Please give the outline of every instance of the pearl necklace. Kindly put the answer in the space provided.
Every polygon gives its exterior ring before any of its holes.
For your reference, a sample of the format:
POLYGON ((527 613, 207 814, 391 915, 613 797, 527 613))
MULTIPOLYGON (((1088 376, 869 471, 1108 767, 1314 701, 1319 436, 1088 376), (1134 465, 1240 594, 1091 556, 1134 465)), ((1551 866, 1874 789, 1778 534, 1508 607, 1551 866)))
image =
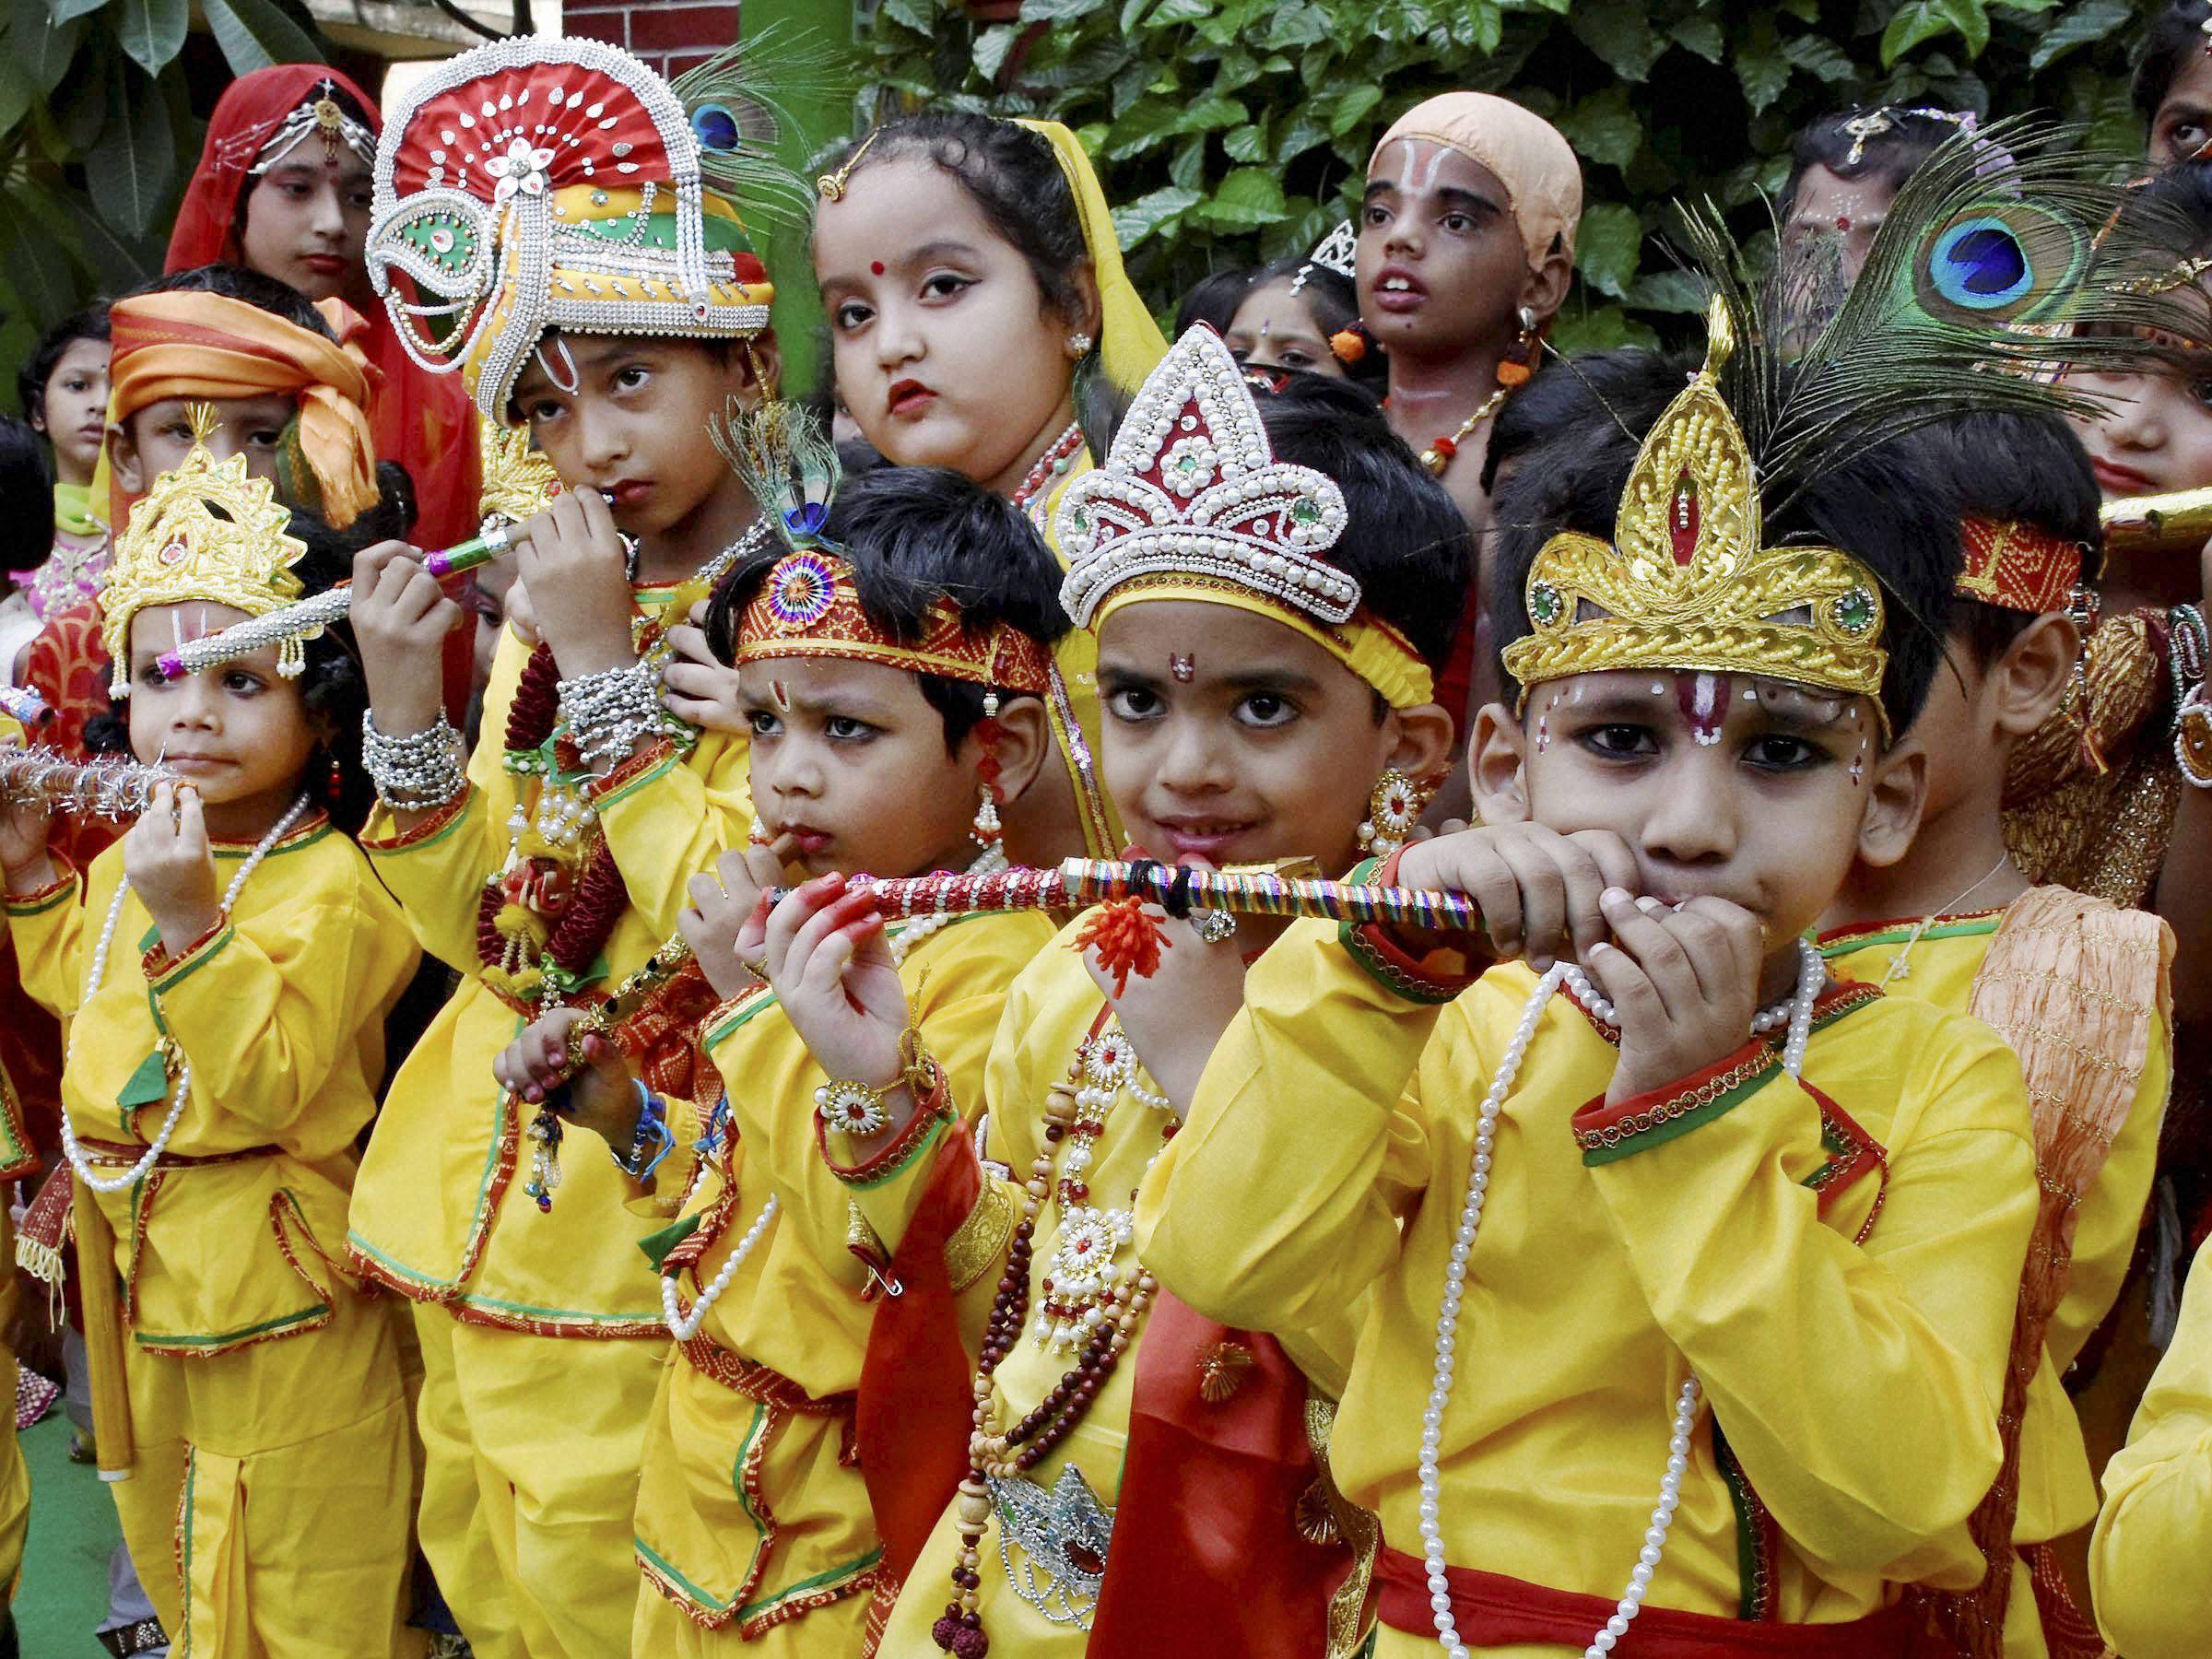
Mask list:
MULTIPOLYGON (((1493 1161, 1496 1123, 1550 998, 1563 983, 1587 1011, 1607 1025, 1616 1025, 1614 1006, 1598 994, 1577 965, 1561 961, 1544 974, 1532 994, 1480 1107, 1470 1171, 1436 1326, 1432 1384, 1424 1408, 1418 1461, 1420 1535, 1438 1640, 1451 1659, 1470 1659, 1451 1609, 1448 1565, 1441 1536, 1440 1457, 1442 1424, 1454 1382, 1456 1331, 1469 1257, 1479 1230, 1493 1161)), ((1584 1659, 1602 1659, 1616 1647, 1637 1615, 1660 1562, 1679 1498, 1700 1390, 1696 1377, 1686 1378, 1676 1404, 1665 1475, 1650 1526, 1616 1612, 1585 1649, 1584 1659)), ((1754 1017, 1755 1032, 1787 1027, 1783 1065, 1794 1079, 1801 1074, 1814 1006, 1826 979, 1826 963, 1815 948, 1801 939, 1798 983, 1793 999, 1754 1017)))
MULTIPOLYGON (((111 1194, 136 1184, 155 1167, 175 1132, 190 1093, 191 1065, 180 1055, 171 1104, 154 1138, 140 1159, 117 1177, 98 1176, 76 1138, 66 1108, 61 1112, 61 1131, 65 1156, 76 1177, 96 1194, 111 1194)), ((228 886, 221 903, 221 912, 228 917, 248 878, 277 843, 290 831, 311 805, 310 797, 303 793, 255 846, 228 886)), ((129 888, 127 877, 119 883, 94 948, 80 1012, 88 1006, 102 982, 109 952, 129 888)), ((73 1029, 67 1065, 74 1066, 76 1032, 73 1029)))
MULTIPOLYGON (((912 919, 888 940, 888 947, 894 967, 901 966, 915 947, 967 913, 940 910, 912 919)), ((994 875, 1010 866, 1002 843, 994 843, 981 853, 963 872, 964 877, 978 878, 994 875)), ((946 904, 951 896, 949 888, 939 893, 938 904, 946 904)))
POLYGON ((1041 454, 1010 498, 1010 504, 1018 511, 1026 511, 1053 480, 1066 474, 1085 440, 1079 423, 1071 423, 1041 454))

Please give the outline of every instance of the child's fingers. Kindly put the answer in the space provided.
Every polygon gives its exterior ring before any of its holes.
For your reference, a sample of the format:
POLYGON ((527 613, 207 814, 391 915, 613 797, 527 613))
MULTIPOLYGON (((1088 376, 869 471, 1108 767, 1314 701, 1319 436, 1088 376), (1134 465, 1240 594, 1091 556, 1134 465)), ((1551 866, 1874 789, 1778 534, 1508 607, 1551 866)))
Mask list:
POLYGON ((206 841, 203 807, 197 790, 186 784, 180 792, 177 825, 179 851, 188 856, 206 853, 206 841))
POLYGON ((1476 857, 1459 886, 1474 899, 1481 912, 1484 929, 1495 947, 1506 956, 1518 955, 1524 934, 1522 890, 1514 870, 1495 844, 1476 857))
MULTIPOLYGON (((781 976, 802 935, 847 888, 844 877, 831 874, 801 884, 773 909, 768 919, 764 942, 771 976, 781 976)), ((829 930, 825 927, 815 931, 807 940, 811 947, 829 930)))
POLYGON ((724 908, 726 894, 715 872, 701 871, 693 875, 687 883, 687 893, 691 901, 692 910, 703 919, 713 917, 724 908))
POLYGON ((1715 898, 1701 897, 1687 901, 1679 914, 1684 921, 1695 920, 1700 929, 1712 930, 1698 935, 1706 941, 1697 960, 1701 982, 1707 983, 1710 994, 1720 994, 1711 989, 1716 979, 1739 994, 1744 986, 1756 988, 1766 954, 1766 927, 1759 918, 1737 904, 1715 898))
POLYGON ((1586 962, 1587 972, 1614 1008, 1616 1018, 1623 1029, 1648 1030, 1667 1018, 1664 1001, 1654 984, 1635 959, 1619 947, 1601 941, 1592 948, 1586 962))
MULTIPOLYGON (((1655 916, 1623 889, 1610 888, 1604 898, 1605 915, 1619 948, 1630 956, 1664 1006, 1665 1018, 1688 1018, 1702 1000, 1702 991, 1680 943, 1655 916)), ((1643 900, 1665 913, 1657 900, 1643 900)))
POLYGON ((795 974, 805 982, 810 982, 809 969, 813 959, 830 937, 867 919, 875 910, 873 894, 865 888, 844 892, 810 917, 797 932, 783 957, 785 973, 795 974))
POLYGON ((1578 953, 1606 939, 1607 928, 1600 900, 1607 888, 1635 892, 1641 888, 1642 878, 1632 852, 1617 833, 1608 830, 1578 831, 1563 839, 1579 859, 1586 860, 1595 875, 1595 886, 1585 893, 1578 887, 1571 887, 1571 912, 1578 953))

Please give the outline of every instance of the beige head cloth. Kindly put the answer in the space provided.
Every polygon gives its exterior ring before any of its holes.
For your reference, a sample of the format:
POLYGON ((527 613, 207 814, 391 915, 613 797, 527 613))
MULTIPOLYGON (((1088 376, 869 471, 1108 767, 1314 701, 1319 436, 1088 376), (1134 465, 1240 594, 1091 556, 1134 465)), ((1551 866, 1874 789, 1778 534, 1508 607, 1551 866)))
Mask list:
POLYGON ((1571 263, 1583 194, 1579 164, 1567 139, 1547 121, 1508 100, 1480 92, 1462 91, 1438 95, 1407 111, 1385 134, 1373 154, 1400 139, 1423 139, 1453 148, 1489 171, 1505 186, 1515 220, 1521 229, 1531 269, 1539 268, 1557 243, 1571 263))

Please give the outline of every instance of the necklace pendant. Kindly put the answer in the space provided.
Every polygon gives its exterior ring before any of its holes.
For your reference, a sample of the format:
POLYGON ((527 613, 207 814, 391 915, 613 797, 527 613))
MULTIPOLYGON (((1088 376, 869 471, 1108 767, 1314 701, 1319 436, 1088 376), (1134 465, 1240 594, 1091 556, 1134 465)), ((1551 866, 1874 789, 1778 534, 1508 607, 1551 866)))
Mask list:
POLYGON ((1000 1524, 1000 1552, 1010 1587, 1050 1623, 1088 1632, 1100 1594, 1114 1522, 1114 1512, 1101 1505, 1075 1464, 1065 1465, 1050 1489, 1029 1478, 986 1477, 985 1484, 1000 1524))

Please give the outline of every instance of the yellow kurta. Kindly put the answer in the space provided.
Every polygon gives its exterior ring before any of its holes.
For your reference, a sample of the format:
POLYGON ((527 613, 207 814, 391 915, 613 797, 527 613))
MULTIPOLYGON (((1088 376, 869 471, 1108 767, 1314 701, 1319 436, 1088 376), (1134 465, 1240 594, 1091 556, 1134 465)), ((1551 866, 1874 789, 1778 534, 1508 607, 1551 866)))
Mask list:
MULTIPOLYGON (((1449 1560, 1545 1586, 1617 1600, 1637 1560, 1659 1488, 1677 1393, 1693 1369, 1705 1396, 1652 1604, 1733 1618, 1745 1609, 1736 1508, 1714 1454, 1713 1420, 1781 1534, 1770 1611, 1786 1622, 1856 1619, 1894 1598, 1890 1580, 1971 1585, 1983 1568, 1964 1523, 1998 1469, 1997 1404, 2037 1186, 2018 1061, 1980 1024, 1908 1000, 1831 999, 1808 1044, 1804 1077, 1888 1150, 1886 1199, 1865 1245, 1852 1242, 1877 1202, 1876 1173, 1818 1195, 1806 1183, 1846 1154, 1824 1144, 1821 1107, 1762 1046, 1719 1100, 1585 1165, 1570 1116, 1604 1100, 1618 1053, 1570 998, 1547 1006, 1498 1124, 1486 1209, 1468 1267, 1455 1348, 1462 1362, 1441 1435, 1442 1536, 1449 1560)), ((1216 1319, 1263 1328, 1299 1325, 1376 1287, 1332 1441, 1332 1463, 1346 1497, 1381 1513, 1387 1545, 1418 1557, 1417 1453, 1448 1260, 1470 1167, 1477 1107, 1535 982, 1524 964, 1500 966, 1442 1010, 1406 1002, 1352 961, 1329 924, 1298 923, 1247 976, 1246 1006, 1214 1054, 1193 1111, 1139 1206, 1139 1243, 1163 1285, 1216 1319)), ((1381 1653, 1432 1652, 1433 1636, 1382 1630, 1381 1653)))
MULTIPOLYGON (((775 1001, 765 990, 718 1012, 701 1039, 727 1087, 728 1112, 695 1180, 673 1153, 656 1184, 682 1203, 678 1230, 712 1240, 680 1281, 687 1308, 721 1271, 773 1196, 779 1209, 705 1317, 697 1340, 668 1365, 648 1424, 636 1524, 636 1556, 645 1576, 631 1647, 639 1653, 735 1652, 800 1655, 855 1653, 880 1551, 862 1473, 851 1461, 851 1394, 857 1388, 873 1312, 867 1266, 848 1247, 860 1198, 886 1250, 894 1250, 935 1160, 940 1128, 864 1190, 837 1179, 818 1149, 814 1091, 826 1078, 775 1001), (731 1357, 774 1373, 772 1378, 731 1366, 720 1381, 699 1366, 731 1357)), ((1053 935, 1045 916, 1035 912, 977 916, 916 936, 900 970, 925 1046, 944 1068, 954 1102, 966 1112, 981 1102, 984 1065, 1011 982, 1053 935)))
MULTIPOLYGON (((424 1549, 447 1583, 478 1582, 495 1561, 504 1593, 453 1604, 479 1653, 618 1652, 626 1641, 634 1585, 628 1560, 639 1441, 666 1344, 650 1274, 641 1271, 636 1244, 655 1224, 625 1208, 630 1188, 591 1136, 571 1138, 555 1208, 543 1216, 523 1190, 529 1157, 521 1136, 533 1110, 509 1106, 492 1077, 492 1060, 526 1022, 478 979, 476 930, 481 884, 503 865, 520 792, 500 763, 506 723, 528 651, 511 631, 500 639, 466 794, 458 805, 401 836, 386 814, 372 818, 363 843, 425 947, 465 977, 395 1077, 361 1169, 347 1242, 366 1271, 419 1304, 425 1350, 438 1349, 419 1406, 427 1451, 421 1529, 424 1549), (579 1367, 590 1369, 595 1398, 589 1422, 542 1405, 578 1384, 579 1367), (586 1357, 541 1338, 639 1338, 586 1357)), ((750 819, 745 739, 704 733, 695 747, 599 793, 594 806, 630 901, 604 946, 605 989, 620 981, 673 934, 689 877, 745 839, 750 819)), ((688 587, 639 590, 646 616, 680 622, 700 591, 688 587)))
MULTIPOLYGON (((1050 1086, 1063 1079, 1105 1004, 1072 943, 1080 917, 1052 941, 1012 985, 985 1075, 986 1158, 1011 1170, 1017 1191, 1041 1147, 1044 1108, 1050 1086)), ((1103 1510, 1115 1510, 1145 1330, 1140 1324, 1135 1340, 1077 1426, 1030 1473, 1035 1485, 1051 1489, 1072 1465, 1103 1510)), ((1141 1068, 1111 1109, 1085 1174, 1093 1209, 1130 1208, 1133 1191, 1152 1192, 1159 1182, 1171 1115, 1135 1092, 1158 1090, 1141 1068)), ((1053 1618, 1022 1595, 1007 1574, 995 1513, 982 1538, 978 1610, 994 1651, 1033 1659, 1077 1659, 1088 1644, 1088 1610, 1078 1624, 1053 1618)), ((1000 1425, 1008 1427, 1036 1407, 1077 1361, 1073 1350, 1040 1346, 1032 1333, 1067 1218, 1055 1195, 1039 1216, 1030 1268, 1030 1325, 992 1377, 1000 1425)), ((932 1534, 898 1600, 879 1652, 888 1659, 928 1659, 938 1653, 930 1628, 945 1609, 959 1535, 949 1508, 932 1534)), ((1357 1288, 1334 1309, 1320 1309, 1300 1327, 1279 1335, 1285 1349, 1324 1393, 1336 1394, 1348 1369, 1357 1324, 1345 1311, 1360 1303, 1357 1288)), ((1049 1586, 1050 1574, 1017 1544, 1007 1547, 1023 1575, 1049 1586)), ((986 1272, 971 1293, 988 1309, 998 1275, 986 1272)), ((1150 1256, 1125 1243, 1116 1257, 1125 1268, 1150 1256)), ((1116 1526, 1140 1524, 1139 1517, 1117 1517, 1116 1526)), ((1065 1171, 1068 1151, 1064 1142, 1058 1159, 1065 1171)))
POLYGON ((2106 1640, 2130 1659, 2199 1659, 2212 1627, 2212 1578, 2205 1565, 2212 1557, 2212 1247, 2200 1250, 2189 1277, 2173 1341, 2157 1369, 2133 1423, 2128 1442, 2104 1470, 2105 1504, 2098 1520, 2090 1554, 2091 1584, 2098 1624, 2106 1640))
MULTIPOLYGON (((2147 1055, 2129 1112, 2097 1178, 2078 1206, 2066 1286, 2045 1331, 2043 1361, 2030 1383, 2023 1422, 2014 1541, 2022 1546, 2047 1542, 2090 1524, 2097 1512, 2098 1494, 2076 1412, 2060 1379, 2114 1303, 2129 1265, 2153 1181, 2171 1070, 2170 1010, 2154 1010, 2147 1055)), ((1966 1012, 2003 912, 1936 917, 1911 945, 1915 922, 1872 924, 1824 934, 1821 948, 1836 976, 1879 985, 1902 951, 1907 971, 1888 981, 1886 991, 1954 1012, 1966 1012)), ((2006 1618, 2006 1652, 2013 1659, 2030 1659, 2045 1650, 2026 1565, 2016 1560, 2006 1618)))
MULTIPOLYGON (((363 1298, 343 1248, 355 1137, 371 1117, 383 1059, 383 1018, 412 973, 418 953, 403 919, 355 845, 319 817, 278 843, 245 885, 224 927, 179 959, 159 957, 150 917, 135 894, 124 900, 100 989, 83 1002, 89 956, 123 875, 123 847, 110 847, 84 877, 6 904, 29 993, 71 1022, 64 1103, 79 1137, 143 1146, 169 1112, 168 1094, 127 1109, 117 1101, 166 1034, 192 1067, 192 1095, 167 1148, 171 1158, 223 1161, 160 1167, 140 1183, 97 1198, 116 1237, 137 1456, 132 1478, 110 1487, 149 1594, 181 1653, 309 1652, 318 1630, 348 1630, 363 1653, 400 1651, 408 1556, 409 1468, 404 1399, 390 1322, 363 1298)), ((217 844, 217 877, 226 882, 251 848, 217 844)))

